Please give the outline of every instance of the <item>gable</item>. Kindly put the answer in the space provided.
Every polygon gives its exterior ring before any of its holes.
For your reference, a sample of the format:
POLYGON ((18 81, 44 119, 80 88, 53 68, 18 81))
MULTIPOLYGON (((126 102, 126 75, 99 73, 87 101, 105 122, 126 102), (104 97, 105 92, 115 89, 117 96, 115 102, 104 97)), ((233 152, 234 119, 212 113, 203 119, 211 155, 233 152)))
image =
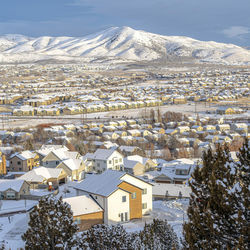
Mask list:
POLYGON ((117 151, 114 151, 108 158, 108 159, 116 157, 123 158, 123 155, 117 151))
POLYGON ((120 179, 123 181, 130 183, 130 184, 143 189, 145 186, 150 187, 154 186, 152 184, 145 181, 139 178, 134 176, 127 173, 123 175, 120 179))
POLYGON ((52 152, 51 152, 41 160, 44 162, 47 161, 60 161, 60 159, 52 152))
POLYGON ((64 172, 68 174, 66 175, 71 175, 72 174, 72 170, 66 166, 62 161, 56 168, 60 168, 63 169, 64 172))

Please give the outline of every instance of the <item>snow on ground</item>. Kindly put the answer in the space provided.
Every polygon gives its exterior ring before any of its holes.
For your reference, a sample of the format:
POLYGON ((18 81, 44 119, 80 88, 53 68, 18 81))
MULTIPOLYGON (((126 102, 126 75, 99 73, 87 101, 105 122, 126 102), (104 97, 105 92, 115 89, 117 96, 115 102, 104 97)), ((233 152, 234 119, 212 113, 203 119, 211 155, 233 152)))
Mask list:
POLYGON ((187 220, 187 216, 186 211, 188 207, 189 201, 189 199, 182 199, 180 200, 158 201, 154 201, 153 204, 153 210, 149 216, 145 216, 140 220, 134 220, 123 224, 124 228, 129 232, 137 232, 143 229, 145 223, 150 223, 154 219, 158 219, 167 220, 169 223, 173 228, 179 239, 180 238, 182 237, 182 228, 183 222, 187 220))
MULTIPOLYGON (((166 219, 173 228, 179 238, 182 237, 182 227, 183 223, 187 218, 186 211, 188 206, 189 200, 187 199, 180 199, 182 200, 159 201, 153 201, 153 210, 150 215, 146 216, 139 220, 134 220, 123 224, 124 228, 129 232, 134 232, 142 230, 145 224, 145 223, 150 223, 154 218, 161 219, 166 219)), ((6 248, 15 249, 19 249, 24 246, 24 242, 22 241, 21 236, 27 230, 28 222, 28 214, 23 213, 21 214, 17 214, 9 217, 0 217, 0 247, 3 241, 6 247, 6 248)), ((68 186, 67 189, 69 189, 70 193, 66 193, 66 197, 70 197, 75 194, 72 188, 68 186)), ((9 207, 11 205, 11 201, 6 201, 5 207, 9 207)), ((64 189, 67 185, 63 185, 59 193, 62 194, 64 189)), ((19 201, 20 205, 24 206, 24 201, 19 201)), ((65 197, 65 194, 62 196, 65 197)))
POLYGON ((0 247, 3 242, 5 245, 6 249, 10 249, 12 250, 19 249, 24 247, 24 243, 21 238, 21 236, 27 229, 28 222, 28 218, 27 214, 23 213, 25 214, 17 214, 13 216, 10 217, 10 222, 8 217, 0 217, 0 247))
POLYGON ((38 201, 32 200, 1 200, 1 203, 2 205, 0 209, 0 215, 3 214, 12 212, 25 210, 29 209, 38 203, 38 201))

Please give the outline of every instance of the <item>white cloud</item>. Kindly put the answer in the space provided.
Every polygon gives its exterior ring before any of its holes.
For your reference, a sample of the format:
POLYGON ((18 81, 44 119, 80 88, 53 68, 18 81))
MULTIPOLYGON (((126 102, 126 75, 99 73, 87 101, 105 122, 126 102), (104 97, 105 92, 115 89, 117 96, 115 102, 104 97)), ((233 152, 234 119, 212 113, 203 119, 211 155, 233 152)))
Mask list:
POLYGON ((223 30, 222 33, 225 35, 230 38, 234 38, 241 37, 243 35, 248 34, 250 33, 250 29, 249 27, 241 26, 232 26, 228 28, 223 30))

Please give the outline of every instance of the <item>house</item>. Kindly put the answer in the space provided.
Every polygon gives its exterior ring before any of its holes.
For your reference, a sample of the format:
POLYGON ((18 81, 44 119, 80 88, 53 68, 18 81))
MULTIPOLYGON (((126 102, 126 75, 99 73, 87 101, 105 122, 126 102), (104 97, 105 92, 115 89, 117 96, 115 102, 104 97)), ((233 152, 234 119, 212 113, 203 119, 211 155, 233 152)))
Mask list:
POLYGON ((140 156, 141 155, 131 155, 126 158, 129 160, 131 160, 139 162, 145 166, 145 171, 147 171, 151 169, 154 169, 157 165, 152 159, 140 156))
POLYGON ((30 184, 31 188, 35 189, 41 187, 45 185, 48 186, 52 186, 56 187, 67 182, 67 173, 61 168, 55 168, 37 167, 39 168, 35 168, 21 176, 17 179, 24 180, 30 184))
POLYGON ((42 160, 42 165, 46 167, 52 168, 56 168, 59 164, 60 163, 64 160, 69 159, 78 159, 82 156, 77 152, 71 151, 67 151, 62 148, 58 148, 60 149, 53 150, 48 153, 42 160))
POLYGON ((248 128, 247 123, 233 123, 229 126, 231 126, 231 129, 235 131, 239 130, 243 130, 247 132, 248 128))
POLYGON ((90 229, 93 225, 99 224, 103 224, 104 222, 104 212, 101 206, 90 196, 84 195, 80 195, 82 196, 77 196, 68 198, 64 198, 63 201, 64 202, 68 203, 73 213, 73 218, 79 228, 79 231, 82 231, 90 229))
MULTIPOLYGON (((65 151, 69 151, 69 150, 66 146, 62 145, 42 145, 42 147, 38 150, 36 151, 37 155, 38 153, 39 159, 40 164, 42 164, 42 159, 52 151, 58 149, 64 150, 65 151)), ((62 128, 63 130, 63 127, 62 128)))
POLYGON ((140 137, 141 135, 141 134, 140 130, 134 129, 130 129, 132 130, 127 130, 128 135, 135 137, 140 137))
POLYGON ((91 195, 99 205, 103 208, 104 212, 104 223, 109 224, 115 222, 123 222, 128 221, 132 219, 138 219, 152 210, 152 184, 151 184, 128 173, 122 172, 120 171, 108 170, 104 172, 105 173, 90 176, 81 182, 74 185, 78 195, 91 195))
POLYGON ((94 154, 89 154, 87 155, 87 159, 92 161, 93 163, 93 169, 98 172, 102 172, 108 169, 119 170, 123 168, 123 155, 116 150, 114 149, 97 149, 94 154))
POLYGON ((141 149, 140 148, 135 146, 125 146, 123 145, 119 147, 119 150, 126 155, 130 154, 129 155, 133 154, 137 151, 141 149))
POLYGON ((236 113, 234 109, 229 107, 224 106, 220 106, 216 111, 217 114, 225 115, 229 115, 234 114, 236 113))
POLYGON ((85 170, 85 165, 82 159, 66 159, 59 163, 59 165, 55 168, 62 168, 70 179, 72 180, 70 181, 77 180, 81 180, 83 179, 83 175, 85 170))
POLYGON ((185 132, 189 132, 190 131, 190 127, 186 126, 180 126, 178 127, 177 128, 177 129, 180 134, 185 132))
POLYGON ((204 128, 204 130, 208 131, 211 130, 216 130, 216 126, 212 125, 205 125, 204 128))
POLYGON ((20 199, 22 195, 29 195, 30 193, 30 187, 28 183, 24 180, 16 179, 12 180, 0 180, 0 193, 1 199, 20 199))
POLYGON ((189 180, 191 176, 191 174, 197 164, 196 165, 196 160, 191 160, 186 158, 183 158, 175 160, 162 164, 161 170, 156 172, 149 172, 150 175, 150 173, 154 175, 154 176, 153 180, 158 183, 167 183, 182 184, 189 180))
POLYGON ((129 158, 124 158, 124 171, 134 175, 136 176, 141 175, 143 175, 145 171, 145 166, 141 163, 137 161, 131 160, 127 159, 129 158))
POLYGON ((182 184, 172 184, 158 183, 154 183, 152 190, 153 190, 153 199, 156 200, 163 200, 181 198, 190 198, 191 189, 189 186, 182 184))
POLYGON ((230 125, 228 124, 218 124, 217 126, 216 124, 216 129, 222 132, 225 131, 230 130, 230 125))
POLYGON ((16 153, 10 156, 9 161, 9 169, 10 171, 19 172, 26 172, 32 170, 34 166, 35 167, 39 165, 39 156, 34 152, 28 150, 20 153, 16 153))

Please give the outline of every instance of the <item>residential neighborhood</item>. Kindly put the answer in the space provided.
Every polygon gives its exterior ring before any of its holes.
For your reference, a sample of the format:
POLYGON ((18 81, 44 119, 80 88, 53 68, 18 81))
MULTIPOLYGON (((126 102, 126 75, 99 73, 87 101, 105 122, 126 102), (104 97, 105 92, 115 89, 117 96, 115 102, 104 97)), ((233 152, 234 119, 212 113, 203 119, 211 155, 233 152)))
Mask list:
POLYGON ((215 153, 219 146, 229 149, 231 161, 237 165, 240 161, 238 153, 245 139, 249 139, 250 118, 249 99, 249 71, 245 67, 210 68, 202 70, 165 72, 152 69, 143 71, 131 70, 109 70, 85 64, 63 64, 59 67, 52 64, 42 65, 38 64, 14 65, 0 65, 0 71, 4 77, 0 76, 0 196, 0 235, 4 235, 8 247, 15 249, 17 243, 23 245, 22 236, 28 228, 29 218, 43 199, 62 199, 72 213, 72 219, 77 228, 78 235, 101 225, 109 227, 122 226, 129 232, 137 231, 157 219, 167 219, 181 239, 183 222, 188 219, 187 212, 188 204, 191 198, 191 184, 193 180, 195 169, 203 167, 203 155, 210 150, 215 153), (2 226, 8 224, 7 230, 2 226))

